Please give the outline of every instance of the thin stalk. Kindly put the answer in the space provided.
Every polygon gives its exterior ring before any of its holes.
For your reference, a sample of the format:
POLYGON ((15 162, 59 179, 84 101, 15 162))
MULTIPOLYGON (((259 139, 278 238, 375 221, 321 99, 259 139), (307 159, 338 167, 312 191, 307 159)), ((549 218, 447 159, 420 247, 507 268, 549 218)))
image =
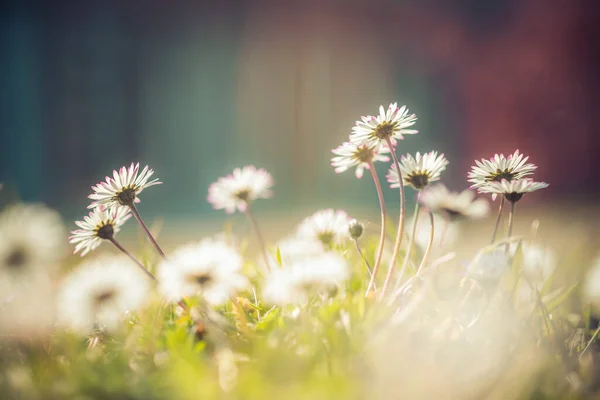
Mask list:
POLYGON ((269 259, 267 254, 266 245, 262 235, 261 231, 255 218, 250 208, 250 204, 247 204, 245 212, 252 225, 258 239, 260 246, 262 250, 262 254, 266 265, 269 270, 271 269, 269 259))
POLYGON ((448 216, 444 217, 444 224, 440 238, 439 245, 440 248, 444 248, 443 247, 445 240, 446 235, 448 231, 449 226, 451 222, 451 220, 448 216))
POLYGON ((403 237, 404 229, 405 198, 404 191, 404 183, 399 161, 396 155, 395 150, 389 138, 386 138, 386 143, 391 153, 395 167, 398 173, 399 179, 400 209, 398 228, 395 243, 386 278, 382 292, 382 296, 389 285, 389 278, 391 275, 397 259, 403 237))
MULTIPOLYGON (((514 215, 516 206, 516 202, 511 201, 510 204, 511 204, 508 223, 508 229, 507 236, 509 239, 512 235, 512 231, 514 222, 514 215)), ((505 247, 506 252, 508 252, 510 247, 510 243, 507 243, 505 247)))
POLYGON ((495 242, 497 231, 498 230, 501 219, 503 209, 505 201, 505 197, 503 196, 502 196, 495 224, 490 244, 492 244, 495 242))
MULTIPOLYGON (((372 273, 370 271, 370 278, 366 293, 369 294, 371 290, 375 290, 375 279, 379 270, 385 241, 386 223, 386 211, 384 199, 380 181, 372 161, 369 161, 368 163, 376 188, 380 205, 381 217, 381 224, 380 237, 374 265, 372 273)), ((360 252, 360 248, 355 240, 358 251, 360 252)))
POLYGON ((600 331, 600 324, 586 346, 579 356, 578 360, 579 359, 580 359, 590 346, 593 342, 599 333, 600 331))
POLYGON ((368 261, 364 256, 356 239, 353 239, 354 244, 358 254, 364 262, 367 269, 369 273, 369 276, 372 277, 373 273, 373 272, 370 265, 368 261))
POLYGON ((434 228, 434 220, 433 215, 430 211, 429 213, 430 225, 431 230, 430 231, 428 243, 422 260, 420 265, 419 266, 417 271, 416 276, 419 276, 421 271, 426 264, 433 244, 435 231, 434 228))
POLYGON ((129 205, 129 206, 134 216, 145 232, 151 242, 155 248, 162 258, 166 258, 165 254, 156 241, 152 234, 143 221, 135 205, 133 203, 129 205))
POLYGON ((106 239, 109 241, 122 252, 128 256, 148 277, 155 281, 156 281, 156 279, 153 274, 146 269, 134 256, 130 253, 118 242, 113 238, 106 239))
POLYGON ((413 216, 413 221, 410 242, 406 251, 405 257, 398 278, 398 282, 401 282, 402 279, 411 257, 412 249, 414 246, 417 225, 420 206, 419 201, 421 190, 417 191, 417 197, 414 211, 413 216))

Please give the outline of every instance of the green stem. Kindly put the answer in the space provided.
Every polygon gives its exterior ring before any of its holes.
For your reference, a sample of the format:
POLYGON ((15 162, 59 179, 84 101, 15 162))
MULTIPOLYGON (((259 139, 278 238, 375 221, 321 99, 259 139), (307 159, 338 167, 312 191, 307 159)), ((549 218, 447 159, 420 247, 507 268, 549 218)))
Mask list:
POLYGON ((430 231, 429 238, 426 250, 420 265, 419 266, 417 271, 416 276, 419 276, 421 271, 426 264, 433 244, 435 231, 434 228, 434 220, 433 215, 430 211, 429 213, 430 225, 431 229, 430 231))
POLYGON ((389 138, 386 138, 386 143, 391 153, 395 167, 398 173, 399 181, 400 206, 400 210, 397 234, 386 278, 386 282, 382 291, 382 295, 387 288, 387 284, 389 284, 389 280, 388 276, 391 276, 393 268, 394 268, 402 242, 404 230, 405 197, 404 192, 404 183, 399 161, 396 155, 395 150, 389 138))
MULTIPOLYGON (((384 199, 380 181, 375 169, 373 162, 369 161, 368 163, 376 188, 379 200, 381 215, 381 224, 380 237, 374 265, 367 288, 367 296, 371 290, 375 290, 375 281, 377 273, 378 273, 382 257, 385 239, 386 223, 386 211, 384 199)), ((360 249, 357 242, 355 240, 355 243, 360 254, 360 249)))
POLYGON ((498 211, 492 236, 490 244, 493 244, 495 241, 500 222, 505 201, 505 199, 503 195, 502 197, 498 211))

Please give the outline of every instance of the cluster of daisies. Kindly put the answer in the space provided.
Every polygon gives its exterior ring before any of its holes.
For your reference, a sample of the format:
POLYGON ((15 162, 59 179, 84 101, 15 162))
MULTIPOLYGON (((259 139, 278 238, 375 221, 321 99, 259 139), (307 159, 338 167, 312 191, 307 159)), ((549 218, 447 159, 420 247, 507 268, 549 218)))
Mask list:
MULTIPOLYGON (((262 252, 254 270, 249 270, 234 240, 222 237, 201 239, 165 253, 139 213, 140 194, 149 187, 160 184, 152 169, 135 164, 120 169, 92 188, 90 210, 69 237, 75 252, 85 256, 107 240, 122 253, 118 256, 105 255, 84 261, 63 280, 57 296, 57 319, 59 323, 81 332, 89 332, 98 328, 113 329, 132 313, 142 308, 156 293, 169 302, 178 304, 182 313, 198 302, 212 306, 218 306, 243 293, 252 293, 255 300, 274 305, 304 304, 316 298, 326 298, 332 293, 343 293, 352 272, 344 251, 351 242, 367 266, 366 297, 377 293, 383 299, 394 275, 396 287, 403 282, 403 275, 409 265, 419 274, 429 263, 428 257, 434 244, 434 227, 436 218, 447 223, 463 218, 481 218, 489 213, 489 204, 484 198, 476 198, 474 190, 451 191, 438 181, 450 162, 436 151, 397 156, 398 143, 406 136, 419 133, 413 128, 418 118, 405 107, 399 107, 394 103, 386 109, 380 106, 379 115, 362 117, 353 128, 348 141, 333 150, 332 164, 339 173, 355 167, 356 178, 362 178, 365 169, 370 171, 378 193, 381 215, 380 237, 372 266, 361 250, 358 240, 363 233, 363 226, 344 211, 331 209, 321 210, 301 222, 293 233, 272 246, 266 244, 252 209, 253 201, 272 197, 273 178, 266 170, 250 166, 239 168, 209 186, 207 198, 214 208, 228 213, 241 212, 246 214, 257 236, 262 252), (391 188, 400 189, 400 215, 391 254, 384 252, 386 243, 386 211, 381 184, 375 169, 375 163, 392 161, 386 178, 391 188), (132 215, 161 259, 155 268, 139 259, 117 240, 117 235, 132 215), (415 190, 418 198, 409 234, 405 232, 405 190, 407 186, 415 190), (416 263, 411 253, 419 234, 424 231, 428 236, 422 256, 416 263), (385 255, 388 266, 384 279, 376 280, 385 255), (405 236, 409 239, 400 268, 397 262, 405 236), (429 226, 418 229, 419 215, 429 215, 429 226)), ((4 269, 16 271, 28 270, 49 271, 48 265, 57 263, 63 243, 54 243, 64 229, 56 213, 42 207, 20 206, 3 213, 3 218, 19 222, 0 222, 0 253, 4 258, 4 269), (23 234, 15 234, 15 226, 22 226, 23 234), (35 221, 35 230, 26 224, 35 221), (4 227, 10 227, 11 232, 3 232, 4 227)), ((546 183, 534 181, 529 177, 537 167, 527 162, 528 158, 516 151, 511 156, 497 155, 489 160, 477 161, 468 176, 473 188, 483 194, 502 195, 492 243, 496 236, 505 200, 511 204, 508 232, 510 237, 515 204, 526 194, 546 187, 546 183)), ((19 289, 14 296, 4 296, 3 305, 20 303, 19 289)), ((437 245, 444 241, 444 230, 437 245)))
MULTIPOLYGON (((384 295, 389 285, 404 237, 405 213, 405 186, 412 187, 417 193, 417 206, 413 219, 410 237, 411 241, 405 252, 405 257, 401 269, 401 274, 405 271, 417 232, 420 206, 430 215, 429 241, 424 255, 417 269, 417 275, 427 264, 427 258, 433 244, 434 232, 434 214, 442 216, 447 222, 461 218, 477 218, 485 216, 489 211, 489 204, 485 199, 475 199, 475 193, 468 189, 459 193, 450 191, 442 184, 431 184, 439 180, 449 163, 445 156, 435 151, 402 155, 399 160, 396 153, 398 141, 403 140, 405 135, 413 135, 419 132, 413 128, 417 120, 416 115, 410 113, 406 106, 398 107, 396 103, 391 103, 387 110, 381 105, 378 116, 363 116, 354 126, 349 136, 349 140, 333 150, 332 166, 339 173, 356 166, 356 178, 362 178, 365 169, 370 170, 377 190, 382 215, 380 241, 367 292, 375 289, 375 281, 382 259, 386 228, 386 210, 381 185, 375 169, 375 162, 389 162, 391 154, 392 163, 386 176, 391 188, 398 188, 400 195, 400 214, 395 243, 381 294, 384 295)), ((476 162, 468 176, 471 187, 481 193, 491 193, 494 200, 497 195, 503 195, 492 239, 492 244, 495 239, 505 200, 511 202, 511 212, 509 220, 508 235, 511 235, 515 204, 527 193, 547 187, 545 182, 536 182, 529 178, 536 168, 518 150, 508 157, 496 154, 493 158, 476 162)))

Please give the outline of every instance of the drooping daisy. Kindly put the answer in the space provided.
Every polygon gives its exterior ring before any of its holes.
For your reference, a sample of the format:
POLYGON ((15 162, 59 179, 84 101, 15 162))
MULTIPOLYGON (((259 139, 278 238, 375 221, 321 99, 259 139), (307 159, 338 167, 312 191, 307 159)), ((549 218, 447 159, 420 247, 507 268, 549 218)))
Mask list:
POLYGON ((382 154, 391 151, 384 145, 378 146, 378 148, 371 147, 364 144, 358 144, 350 142, 346 142, 331 151, 336 156, 331 159, 331 164, 335 169, 335 173, 341 173, 355 166, 356 165, 355 176, 360 179, 363 175, 365 168, 370 170, 370 164, 378 161, 389 162, 390 158, 382 154))
POLYGON ((409 114, 409 110, 404 106, 398 108, 397 103, 391 103, 386 111, 381 105, 378 117, 370 116, 363 116, 360 121, 356 121, 356 125, 353 128, 350 137, 351 142, 357 144, 364 144, 370 147, 377 147, 388 139, 395 145, 396 140, 402 140, 404 134, 415 134, 419 131, 412 129, 407 129, 415 124, 417 118, 415 114, 409 114))
POLYGON ((506 157, 502 154, 497 154, 488 160, 484 159, 480 161, 475 160, 476 165, 474 165, 468 175, 468 181, 472 183, 471 189, 478 189, 484 186, 489 182, 499 182, 503 179, 509 181, 516 179, 520 179, 533 173, 537 166, 531 163, 527 163, 528 157, 524 157, 517 149, 513 154, 506 157))
POLYGON ((299 237, 318 240, 326 246, 330 246, 342 243, 350 238, 348 230, 351 219, 346 212, 341 210, 326 209, 317 212, 311 216, 303 220, 300 224, 297 232, 299 237))
MULTIPOLYGON (((439 154, 435 151, 430 151, 432 152, 421 154, 417 152, 415 157, 409 154, 401 157, 400 167, 405 184, 409 185, 418 190, 422 189, 432 182, 439 180, 441 174, 446 168, 449 163, 443 154, 439 154)), ((395 165, 392 166, 386 176, 391 188, 397 188, 400 186, 399 181, 399 176, 395 165)))
POLYGON ((548 187, 549 184, 542 182, 536 182, 531 179, 526 178, 524 179, 514 179, 510 181, 504 179, 498 182, 489 182, 485 185, 479 188, 481 193, 503 194, 508 201, 515 203, 520 200, 525 193, 529 193, 548 187))
POLYGON ((205 239, 199 242, 187 244, 177 249, 165 260, 158 267, 157 276, 161 293, 168 299, 172 301, 177 301, 184 297, 201 295, 208 303, 215 305, 223 304, 237 292, 247 287, 248 281, 242 274, 242 258, 236 249, 220 241, 215 241, 211 239, 205 239))
POLYGON ((60 260, 64 255, 67 232, 58 213, 40 204, 16 204, 9 207, 0 214, 0 269, 3 274, 7 273, 15 277, 33 268, 49 266, 60 260))
POLYGON ((97 325, 109 331, 117 329, 125 316, 126 312, 134 312, 142 308, 149 296, 150 290, 149 281, 136 267, 132 262, 123 256, 104 256, 85 262, 67 276, 62 283, 59 294, 58 309, 58 317, 59 323, 83 334, 90 333, 97 325))
POLYGON ((475 199, 475 191, 467 189, 461 192, 450 191, 444 184, 437 184, 429 187, 422 192, 419 201, 424 206, 432 212, 442 215, 450 220, 454 220, 466 218, 475 219, 484 217, 489 213, 490 209, 488 201, 482 198, 475 199))
POLYGON ((339 287, 345 281, 349 278, 350 272, 347 262, 341 255, 331 252, 327 252, 320 255, 304 259, 284 266, 280 269, 273 270, 267 278, 263 293, 265 299, 268 303, 277 305, 298 304, 306 303, 310 297, 318 292, 326 292, 339 287))
POLYGON ((81 256, 85 256, 89 252, 96 249, 101 244, 103 240, 113 240, 114 236, 119 232, 122 226, 131 216, 130 209, 126 207, 115 207, 111 209, 101 206, 93 209, 88 216, 84 216, 84 220, 74 222, 80 229, 71 232, 72 234, 69 238, 69 242, 76 245, 74 254, 82 250, 81 256))
POLYGON ((139 163, 135 164, 132 163, 130 167, 121 167, 118 172, 114 169, 112 178, 107 176, 105 182, 101 182, 92 188, 94 193, 88 196, 94 202, 87 208, 92 208, 100 206, 110 207, 125 206, 131 206, 135 203, 140 203, 139 195, 145 188, 162 183, 157 179, 149 180, 155 172, 147 166, 138 174, 139 170, 139 163))
POLYGON ((242 212, 246 211, 249 203, 260 198, 268 198, 272 196, 271 188, 274 184, 272 176, 264 169, 258 169, 253 166, 244 166, 246 167, 234 169, 233 173, 225 177, 221 177, 209 187, 208 200, 215 209, 223 209, 228 213, 233 213, 237 209, 242 212))

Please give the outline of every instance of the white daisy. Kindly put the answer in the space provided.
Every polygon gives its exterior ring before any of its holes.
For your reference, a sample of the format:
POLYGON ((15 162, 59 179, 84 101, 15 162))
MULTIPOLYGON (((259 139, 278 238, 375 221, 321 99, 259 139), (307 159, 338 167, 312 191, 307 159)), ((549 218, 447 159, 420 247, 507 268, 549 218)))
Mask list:
POLYGON ((506 157, 502 154, 497 154, 488 160, 484 159, 480 161, 475 160, 476 165, 472 167, 471 171, 468 174, 468 181, 474 184, 470 188, 478 189, 484 186, 489 182, 499 182, 503 179, 509 181, 522 178, 533 173, 537 166, 531 163, 526 163, 529 157, 525 157, 516 150, 513 154, 506 157))
MULTIPOLYGON (((416 158, 409 154, 401 157, 400 166, 405 185, 409 185, 418 190, 422 189, 432 182, 439 180, 441 174, 446 168, 449 163, 443 154, 438 155, 437 151, 432 151, 422 155, 417 151, 416 158)), ((395 165, 392 166, 386 176, 391 188, 397 188, 400 186, 399 181, 399 176, 395 165)))
POLYGON ((268 198, 272 196, 271 188, 274 184, 272 176, 264 169, 258 169, 253 166, 244 166, 246 167, 234 169, 233 173, 225 177, 221 177, 209 187, 208 200, 215 209, 223 209, 228 213, 232 213, 237 209, 242 212, 246 211, 248 204, 253 201, 260 198, 268 198))
POLYGON ((145 304, 150 292, 150 281, 137 269, 136 265, 123 256, 104 256, 84 262, 67 276, 62 283, 59 294, 58 311, 59 323, 83 334, 89 333, 95 328, 96 324, 110 331, 114 331, 118 328, 127 312, 133 312, 138 310, 145 304))
POLYGON ((386 111, 381 105, 378 117, 370 116, 363 116, 360 121, 356 121, 356 125, 353 128, 350 137, 350 141, 356 144, 365 144, 370 147, 377 147, 388 139, 395 145, 396 140, 402 140, 404 134, 415 134, 419 131, 412 129, 405 129, 414 125, 417 119, 416 114, 409 114, 409 110, 404 106, 398 108, 396 103, 391 103, 386 111))
POLYGON ((16 277, 32 268, 48 266, 54 264, 64 256, 67 233, 60 216, 57 212, 39 204, 18 204, 7 207, 0 215, 0 273, 16 277))
MULTIPOLYGON (((539 289, 550 277, 554 272, 558 264, 558 260, 554 251, 547 247, 543 247, 537 244, 528 242, 521 243, 522 269, 523 276, 527 278, 531 283, 539 289)), ((518 244, 517 242, 510 244, 510 250, 511 254, 515 254, 518 244)))
POLYGON ((341 210, 326 209, 317 212, 311 216, 304 219, 300 224, 297 232, 299 237, 318 240, 326 246, 337 244, 344 242, 350 238, 348 229, 351 219, 346 212, 341 210))
MULTIPOLYGON (((450 221, 443 217, 437 214, 434 214, 434 230, 433 249, 450 248, 457 242, 460 234, 460 229, 457 223, 450 221)), ((419 215, 418 223, 414 241, 421 251, 425 251, 428 245, 431 226, 426 212, 422 211, 419 215)), ((407 221, 407 226, 412 226, 414 220, 412 218, 407 221)))
POLYGON ((523 179, 514 179, 510 181, 504 179, 499 182, 489 182, 478 190, 483 193, 503 194, 507 200, 514 203, 520 200, 525 193, 529 193, 548 187, 549 184, 542 182, 536 182, 530 179, 527 178, 523 179))
POLYGON ((475 199, 475 191, 467 189, 461 192, 450 191, 444 184, 437 184, 429 187, 422 192, 419 200, 423 206, 432 212, 442 215, 451 220, 466 218, 475 219, 484 217, 489 213, 490 209, 488 201, 482 198, 475 199))
POLYGON ((110 207, 121 206, 129 206, 140 202, 138 196, 145 188, 162 183, 157 179, 149 180, 155 172, 147 166, 138 174, 139 170, 139 163, 135 164, 132 163, 130 167, 121 167, 118 172, 114 169, 112 178, 107 176, 105 182, 101 182, 95 186, 91 186, 95 192, 87 197, 95 201, 87 208, 92 208, 100 206, 110 207))
POLYGON ((311 238, 305 238, 292 236, 281 240, 277 244, 282 260, 290 262, 291 261, 315 256, 324 253, 325 249, 321 241, 311 238))
POLYGON ((12 339, 20 340, 24 338, 31 339, 46 337, 52 333, 55 317, 55 297, 53 281, 44 265, 35 265, 17 275, 12 271, 8 274, 3 272, 0 278, 0 336, 1 340, 12 339))
POLYGON ((157 276, 161 293, 171 301, 177 301, 184 297, 200 295, 209 303, 214 305, 223 304, 238 291, 246 288, 248 284, 247 278, 242 275, 242 268, 243 260, 237 250, 223 242, 210 239, 205 239, 199 242, 188 244, 177 249, 165 260, 158 267, 157 276))
POLYGON ((363 175, 365 168, 370 169, 369 164, 378 161, 389 162, 390 158, 387 156, 382 155, 382 153, 389 153, 390 150, 383 143, 378 149, 362 144, 357 144, 350 142, 345 142, 331 152, 337 156, 332 157, 331 164, 335 169, 335 173, 341 173, 355 166, 356 165, 355 176, 360 179, 363 175))
POLYGON ((331 252, 328 252, 285 265, 280 269, 273 270, 267 278, 263 292, 265 300, 271 304, 282 305, 307 303, 311 296, 319 292, 328 292, 339 287, 345 281, 349 278, 350 272, 347 262, 341 255, 331 252))
POLYGON ((72 234, 69 238, 69 242, 76 245, 74 254, 82 250, 81 256, 85 256, 90 251, 94 250, 101 244, 103 240, 112 240, 115 234, 119 232, 122 226, 131 216, 130 209, 126 207, 115 207, 109 210, 102 205, 93 209, 86 218, 84 215, 84 221, 76 221, 75 224, 81 228, 71 232, 72 234))
POLYGON ((508 254, 504 249, 496 249, 496 250, 480 253, 476 256, 468 268, 468 275, 481 283, 492 282, 497 282, 508 269, 510 262, 508 254))

